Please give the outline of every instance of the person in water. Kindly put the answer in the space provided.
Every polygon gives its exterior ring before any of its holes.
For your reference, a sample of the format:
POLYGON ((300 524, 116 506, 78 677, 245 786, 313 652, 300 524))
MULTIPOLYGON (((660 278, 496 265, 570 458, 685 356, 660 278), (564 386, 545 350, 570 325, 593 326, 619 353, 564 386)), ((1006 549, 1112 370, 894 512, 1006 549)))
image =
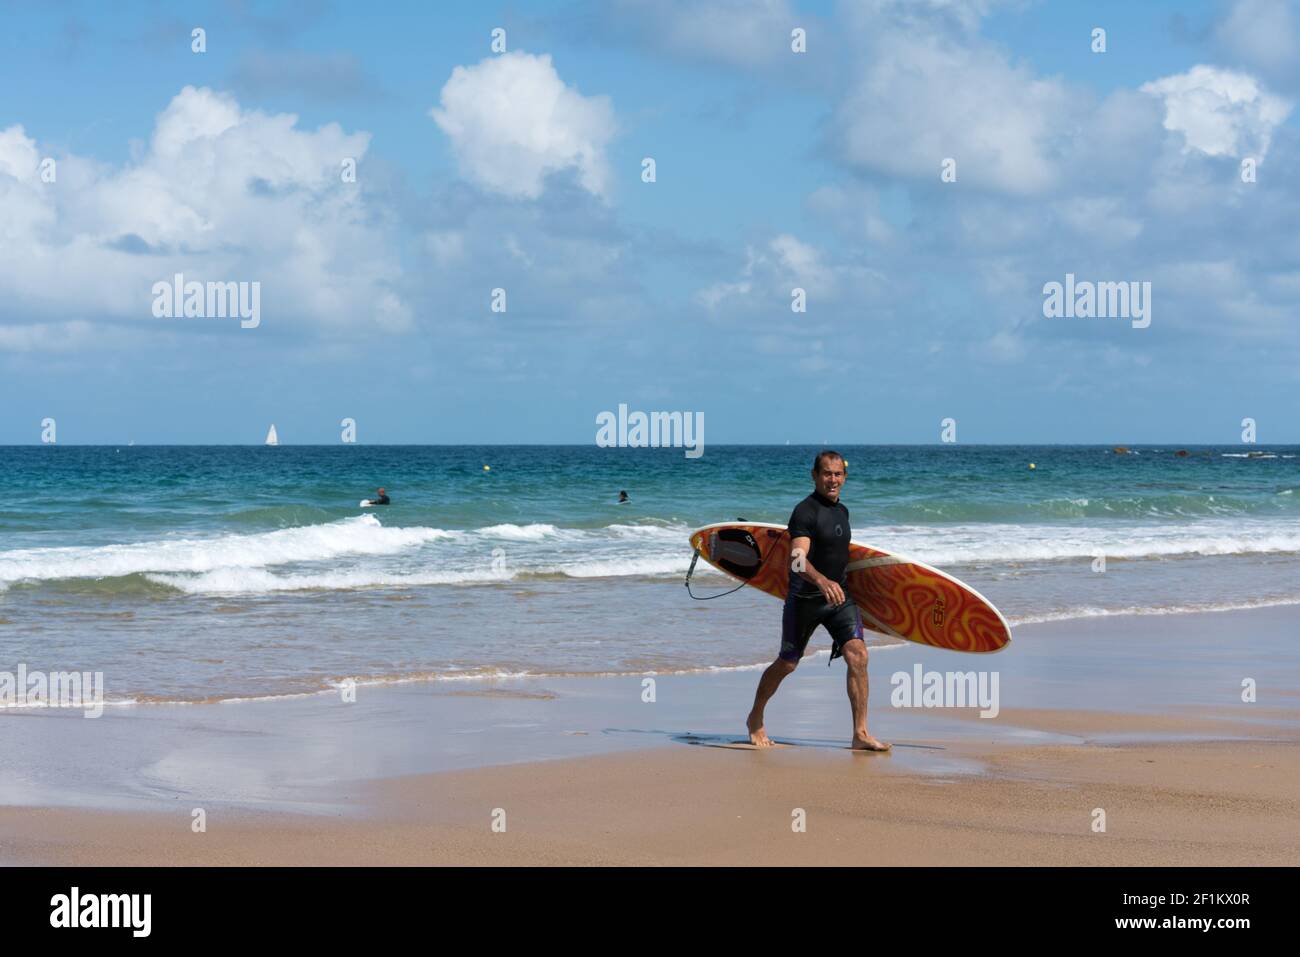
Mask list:
POLYGON ((371 505, 390 505, 390 500, 386 493, 384 487, 377 488, 378 496, 371 501, 371 505))
POLYGON ((764 728, 764 708, 786 676, 793 673, 805 652, 811 634, 820 624, 832 637, 832 660, 843 655, 847 665, 847 689, 853 721, 853 750, 887 751, 891 747, 874 738, 867 729, 868 657, 861 618, 855 604, 845 596, 851 532, 848 509, 839 500, 847 470, 841 454, 826 450, 816 455, 811 472, 815 490, 795 507, 788 524, 792 556, 787 597, 782 615, 782 638, 779 656, 762 674, 747 722, 750 742, 757 747, 773 746, 764 728))
POLYGON ((620 504, 629 502, 630 500, 626 491, 622 490, 619 494, 618 504, 620 504))

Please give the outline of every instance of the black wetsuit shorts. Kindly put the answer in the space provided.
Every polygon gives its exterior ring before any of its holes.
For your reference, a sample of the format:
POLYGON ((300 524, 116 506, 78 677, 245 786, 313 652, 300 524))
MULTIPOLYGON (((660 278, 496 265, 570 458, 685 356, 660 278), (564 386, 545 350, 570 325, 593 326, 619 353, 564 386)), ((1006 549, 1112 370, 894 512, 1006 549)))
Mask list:
POLYGON ((790 594, 786 599, 782 618, 782 639, 779 657, 784 660, 797 663, 803 655, 812 633, 819 625, 825 627, 832 639, 832 660, 842 655, 843 645, 851 640, 864 638, 864 630, 858 609, 851 599, 838 606, 833 606, 818 592, 811 595, 790 594))

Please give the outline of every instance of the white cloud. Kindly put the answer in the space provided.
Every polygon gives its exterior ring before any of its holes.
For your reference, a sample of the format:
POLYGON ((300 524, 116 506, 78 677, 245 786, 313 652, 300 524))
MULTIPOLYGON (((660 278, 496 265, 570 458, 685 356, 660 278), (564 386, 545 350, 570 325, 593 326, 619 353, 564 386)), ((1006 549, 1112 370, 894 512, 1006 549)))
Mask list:
MULTIPOLYGON (((409 326, 409 311, 390 286, 401 277, 383 229, 356 184, 343 183, 339 172, 344 158, 362 159, 368 148, 369 134, 346 134, 334 123, 312 132, 296 129, 297 117, 242 110, 232 97, 208 89, 184 87, 159 115, 149 145, 131 162, 117 169, 75 156, 57 157, 57 180, 42 183, 34 161, 45 154, 18 125, 0 132, 0 206, 7 212, 0 224, 0 285, 8 308, 25 319, 64 320, 69 316, 159 323, 151 314, 152 284, 181 272, 191 281, 261 281, 263 323, 305 322, 321 326, 374 325, 396 330, 409 326)), ((24 340, 16 333, 0 342, 16 349, 24 340)), ((159 328, 174 331, 185 327, 173 323, 159 328)))
POLYGON ((802 242, 788 234, 782 234, 771 240, 769 247, 779 265, 781 271, 792 281, 826 292, 832 291, 834 284, 834 277, 831 271, 822 265, 820 255, 815 247, 802 242))
POLYGON ((440 104, 428 112, 451 141, 462 175, 475 183, 508 196, 533 199, 541 195, 547 174, 574 168, 584 189, 603 198, 608 196, 612 178, 605 150, 617 129, 612 106, 607 96, 584 97, 561 80, 548 55, 533 55, 516 51, 485 59, 472 67, 457 66, 441 91, 440 104))
POLYGON ((848 261, 830 261, 822 250, 789 234, 779 234, 760 246, 746 246, 746 262, 738 279, 711 284, 695 294, 695 300, 714 313, 724 304, 766 312, 779 302, 788 310, 793 288, 805 289, 811 308, 851 295, 858 304, 875 299, 887 284, 885 276, 876 269, 848 261))
POLYGON ((1185 151, 1198 150, 1211 156, 1262 157, 1267 153, 1274 129, 1284 121, 1293 107, 1287 99, 1266 92, 1257 80, 1250 75, 1199 64, 1187 72, 1144 84, 1141 91, 1163 99, 1165 107, 1164 128, 1183 135, 1185 151))
POLYGON ((1054 185, 1058 177, 1053 156, 1053 142, 1073 124, 1071 101, 1060 82, 1038 78, 1025 68, 1010 65, 1001 54, 989 48, 967 45, 944 34, 902 30, 892 23, 872 30, 870 23, 864 29, 861 73, 835 114, 841 153, 852 166, 908 178, 938 181, 944 159, 956 159, 958 180, 1015 194, 1037 194, 1054 185))

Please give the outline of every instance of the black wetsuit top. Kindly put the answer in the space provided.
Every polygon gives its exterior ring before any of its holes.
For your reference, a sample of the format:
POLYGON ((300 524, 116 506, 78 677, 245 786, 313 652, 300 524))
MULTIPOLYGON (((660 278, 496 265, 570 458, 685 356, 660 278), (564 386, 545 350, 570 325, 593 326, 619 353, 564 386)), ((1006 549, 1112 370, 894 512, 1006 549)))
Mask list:
MULTIPOLYGON (((826 578, 841 585, 845 584, 851 534, 848 509, 840 502, 834 502, 815 491, 796 506, 788 522, 788 529, 791 539, 807 536, 810 540, 807 562, 826 578)), ((819 595, 820 591, 816 586, 792 570, 789 579, 789 594, 794 595, 819 595)))
POLYGON ((386 505, 390 504, 389 497, 385 494, 376 499, 370 501, 372 505, 386 505))

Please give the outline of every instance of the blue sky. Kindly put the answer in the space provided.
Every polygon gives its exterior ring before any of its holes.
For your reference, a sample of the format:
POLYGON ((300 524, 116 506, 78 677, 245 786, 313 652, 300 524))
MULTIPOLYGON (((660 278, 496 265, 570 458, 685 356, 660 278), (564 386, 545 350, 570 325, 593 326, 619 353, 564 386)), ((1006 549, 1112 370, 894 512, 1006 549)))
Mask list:
POLYGON ((1300 244, 1295 101, 1300 95, 1300 9, 1284 0, 1071 3, 1024 0, 867 0, 619 3, 386 4, 382 12, 325 2, 264 3, 0 5, 0 443, 35 443, 50 416, 63 443, 258 442, 274 420, 283 442, 338 442, 341 418, 355 418, 360 442, 592 442, 601 410, 630 409, 703 412, 707 442, 937 442, 942 418, 956 418, 960 442, 1237 442, 1246 416, 1266 443, 1300 442, 1300 244), (191 280, 261 283, 261 324, 247 329, 232 319, 155 317, 151 287, 179 271, 191 280), (1043 286, 1070 273, 1085 281, 1152 283, 1152 322, 1043 318, 1043 286), (790 51, 792 28, 807 30, 807 53, 790 51), (337 175, 343 157, 357 160, 355 184, 337 175), (506 289, 507 312, 490 311, 492 289, 506 289), (657 182, 641 182, 642 158, 655 158, 657 182), (1106 29, 1106 53, 1091 52, 1093 27, 1106 29), (192 28, 205 29, 207 52, 191 52, 192 28), (791 311, 792 289, 806 290, 807 312, 791 311), (496 27, 506 30, 506 53, 489 49, 496 27), (956 159, 956 182, 939 179, 944 159, 956 159), (1255 183, 1240 179, 1245 158, 1257 160, 1255 183))

